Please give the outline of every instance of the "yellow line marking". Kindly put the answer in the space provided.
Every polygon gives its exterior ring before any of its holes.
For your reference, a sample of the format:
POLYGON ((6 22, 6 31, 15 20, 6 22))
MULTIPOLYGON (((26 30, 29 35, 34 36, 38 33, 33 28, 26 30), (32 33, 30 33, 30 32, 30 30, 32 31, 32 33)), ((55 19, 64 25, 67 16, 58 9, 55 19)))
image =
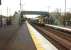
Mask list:
POLYGON ((59 50, 53 45, 44 37, 35 29, 27 22, 26 22, 31 36, 33 41, 34 41, 35 47, 36 45, 37 50, 59 50))
POLYGON ((32 29, 28 23, 28 28, 33 40, 37 49, 38 50, 44 50, 44 49, 41 44, 41 41, 37 39, 35 33, 32 29))

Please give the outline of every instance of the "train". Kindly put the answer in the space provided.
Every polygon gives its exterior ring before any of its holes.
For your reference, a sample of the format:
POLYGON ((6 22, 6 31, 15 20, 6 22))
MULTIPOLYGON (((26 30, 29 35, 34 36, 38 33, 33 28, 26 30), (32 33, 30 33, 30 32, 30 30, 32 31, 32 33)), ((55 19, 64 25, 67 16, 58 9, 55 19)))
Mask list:
POLYGON ((39 16, 34 19, 30 19, 31 22, 37 24, 41 25, 50 24, 54 24, 55 19, 54 18, 50 16, 51 17, 47 16, 39 16))

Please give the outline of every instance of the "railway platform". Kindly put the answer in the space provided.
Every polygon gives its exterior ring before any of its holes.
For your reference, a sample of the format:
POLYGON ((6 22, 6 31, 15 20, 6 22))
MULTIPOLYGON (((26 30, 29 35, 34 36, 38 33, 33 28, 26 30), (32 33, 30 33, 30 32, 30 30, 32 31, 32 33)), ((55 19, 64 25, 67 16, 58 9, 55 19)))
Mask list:
POLYGON ((58 50, 55 46, 48 41, 43 35, 40 34, 42 33, 40 33, 31 25, 27 22, 26 21, 28 28, 28 29, 32 38, 32 40, 33 40, 35 45, 37 49, 38 50, 58 50))
MULTIPOLYGON (((31 26, 33 25, 31 25, 27 22, 26 22, 19 28, 20 29, 15 32, 12 32, 12 33, 8 35, 8 34, 9 33, 5 34, 9 36, 8 37, 6 41, 3 42, 5 42, 7 43, 4 43, 4 44, 1 49, 2 50, 59 50, 53 45, 45 38, 35 29, 33 29, 35 28, 31 26), (12 36, 12 34, 13 34, 13 35, 12 36)), ((4 36, 5 36, 5 35, 1 35, 4 36)), ((12 31, 14 31, 13 29, 12 31)), ((1 45, 1 44, 0 43, 0 45, 1 45)), ((7 36, 6 36, 6 37, 7 37, 7 36)))
POLYGON ((19 27, 19 29, 10 41, 6 48, 4 49, 7 50, 36 50, 36 48, 32 39, 28 30, 26 23, 24 23, 21 27, 20 29, 19 27))

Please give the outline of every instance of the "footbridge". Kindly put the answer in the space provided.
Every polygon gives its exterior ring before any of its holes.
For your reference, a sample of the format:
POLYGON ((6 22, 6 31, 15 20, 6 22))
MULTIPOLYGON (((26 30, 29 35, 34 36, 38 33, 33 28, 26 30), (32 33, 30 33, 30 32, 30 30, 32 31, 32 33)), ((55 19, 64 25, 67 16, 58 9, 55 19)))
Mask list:
POLYGON ((21 11, 21 15, 38 15, 49 16, 49 13, 44 11, 21 11))

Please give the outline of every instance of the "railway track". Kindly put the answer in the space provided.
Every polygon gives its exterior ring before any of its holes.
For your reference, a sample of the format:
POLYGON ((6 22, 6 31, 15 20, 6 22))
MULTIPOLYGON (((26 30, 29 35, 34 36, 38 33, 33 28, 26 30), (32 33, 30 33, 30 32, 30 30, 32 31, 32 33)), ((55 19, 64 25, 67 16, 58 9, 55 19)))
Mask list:
POLYGON ((59 30, 56 30, 51 28, 47 26, 48 27, 36 25, 31 24, 38 30, 38 31, 42 33, 42 35, 43 35, 53 44, 60 50, 71 50, 71 35, 66 33, 59 30))

